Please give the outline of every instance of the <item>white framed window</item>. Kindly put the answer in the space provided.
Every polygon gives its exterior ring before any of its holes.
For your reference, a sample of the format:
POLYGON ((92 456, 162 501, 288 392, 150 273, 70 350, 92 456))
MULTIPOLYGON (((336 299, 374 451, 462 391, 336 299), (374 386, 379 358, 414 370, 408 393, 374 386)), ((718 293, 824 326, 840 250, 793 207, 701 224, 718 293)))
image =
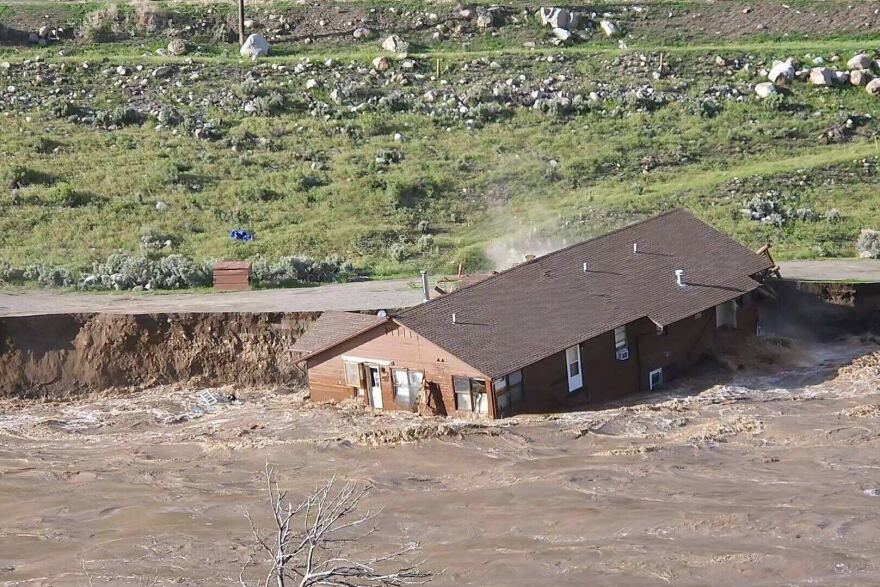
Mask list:
POLYGON ((626 325, 614 328, 615 350, 625 349, 627 346, 626 325))
POLYGON ((737 307, 735 301, 731 300, 732 301, 725 302, 716 306, 716 328, 736 328, 737 322, 736 316, 737 312, 737 307))
POLYGON ((663 384, 663 375, 662 368, 654 370, 649 373, 649 389, 653 390, 662 386, 663 384))
POLYGON ((481 379, 458 376, 453 376, 453 383, 456 405, 456 410, 483 414, 488 414, 488 405, 485 381, 481 379))
POLYGON ((568 379, 569 393, 579 390, 583 387, 583 378, 581 364, 580 347, 578 345, 566 349, 566 368, 568 379))
POLYGON ((404 369, 392 369, 393 374, 394 392, 395 403, 404 408, 411 409, 416 405, 421 395, 424 376, 423 372, 404 369))

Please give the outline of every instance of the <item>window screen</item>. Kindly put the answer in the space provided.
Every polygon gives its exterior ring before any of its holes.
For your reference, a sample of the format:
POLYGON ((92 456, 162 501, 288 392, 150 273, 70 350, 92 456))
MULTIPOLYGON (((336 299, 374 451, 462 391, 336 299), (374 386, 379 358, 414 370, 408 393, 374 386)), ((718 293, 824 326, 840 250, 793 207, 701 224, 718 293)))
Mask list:
POLYGON ((615 348, 618 349, 624 348, 627 346, 626 331, 626 326, 622 326, 614 329, 614 333, 615 341, 615 348))

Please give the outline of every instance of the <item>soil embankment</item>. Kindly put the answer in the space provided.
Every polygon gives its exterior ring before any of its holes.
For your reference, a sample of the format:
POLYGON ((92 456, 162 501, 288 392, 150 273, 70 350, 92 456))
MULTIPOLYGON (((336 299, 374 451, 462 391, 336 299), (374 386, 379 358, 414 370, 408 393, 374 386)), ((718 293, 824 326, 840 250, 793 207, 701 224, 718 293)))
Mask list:
POLYGON ((71 314, 0 318, 0 396, 61 398, 80 393, 132 386, 141 387, 173 382, 196 380, 203 384, 276 385, 297 385, 305 378, 293 362, 289 349, 319 314, 311 313, 202 313, 124 315, 102 314, 71 314))

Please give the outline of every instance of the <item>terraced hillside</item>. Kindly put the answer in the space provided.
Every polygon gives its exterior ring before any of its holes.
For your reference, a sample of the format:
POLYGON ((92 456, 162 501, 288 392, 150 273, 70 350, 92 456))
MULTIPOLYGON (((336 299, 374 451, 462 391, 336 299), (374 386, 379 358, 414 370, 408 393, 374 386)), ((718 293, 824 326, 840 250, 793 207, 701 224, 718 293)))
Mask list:
MULTIPOLYGON (((465 6, 441 2, 248 3, 248 31, 263 34, 271 45, 270 55, 254 61, 240 57, 233 4, 139 2, 134 5, 10 2, 0 8, 0 175, 0 280, 99 284, 93 265, 119 250, 158 261, 172 254, 202 261, 218 258, 263 258, 261 268, 292 255, 349 260, 357 270, 379 276, 410 274, 424 265, 436 271, 510 265, 526 253, 540 253, 671 207, 683 206, 754 247, 770 241, 779 258, 853 256, 860 228, 878 228, 880 153, 877 139, 880 98, 862 87, 880 68, 880 14, 872 2, 662 2, 566 5, 578 18, 562 32, 540 22, 539 5, 465 6), (793 59, 794 77, 762 99, 755 92, 777 60, 793 59), (828 68, 825 85, 811 83, 811 68, 828 68), (255 240, 243 242, 229 238, 229 230, 250 230, 255 240), (861 70, 849 81, 835 73, 861 70), (866 63, 847 63, 863 52, 866 63)), ((201 283, 196 278, 167 281, 169 287, 201 283)))

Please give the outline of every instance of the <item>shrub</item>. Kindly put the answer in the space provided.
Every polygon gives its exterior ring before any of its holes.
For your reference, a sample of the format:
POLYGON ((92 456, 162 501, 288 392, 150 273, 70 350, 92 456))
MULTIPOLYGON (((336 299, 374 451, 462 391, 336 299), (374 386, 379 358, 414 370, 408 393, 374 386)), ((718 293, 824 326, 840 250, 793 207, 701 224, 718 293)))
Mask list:
POLYGON ((164 27, 167 22, 167 15, 154 3, 149 0, 134 0, 133 5, 133 24, 136 29, 141 32, 153 33, 164 27))
POLYGON ((408 246, 403 242, 395 242, 390 245, 387 250, 387 256, 397 262, 401 262, 407 259, 410 254, 408 246))
POLYGON ((857 247, 860 257, 876 259, 880 258, 880 231, 869 229, 862 229, 857 240, 857 247))
POLYGON ((46 287, 68 287, 74 285, 75 282, 70 271, 64 268, 54 267, 43 264, 35 264, 27 267, 24 271, 22 276, 25 281, 35 282, 46 287))
POLYGON ((23 282, 23 271, 15 267, 7 261, 0 259, 0 283, 11 284, 23 282))
POLYGON ((308 256, 285 256, 272 264, 261 257, 256 258, 252 263, 252 273, 254 281, 264 284, 277 285, 304 283, 335 282, 343 282, 348 281, 355 277, 356 273, 351 263, 342 257, 338 256, 329 256, 320 261, 308 256))
POLYGON ((417 246, 420 252, 424 252, 428 251, 433 246, 434 240, 432 235, 428 234, 423 234, 418 238, 417 242, 417 246))
POLYGON ((46 197, 48 202, 54 204, 67 208, 76 208, 86 206, 91 201, 87 194, 76 191, 68 182, 62 182, 51 187, 47 192, 46 197))
POLYGON ((136 288, 153 289, 176 289, 211 285, 212 279, 212 269, 209 264, 197 262, 182 255, 175 254, 155 260, 144 257, 136 257, 126 253, 113 253, 104 261, 93 266, 93 274, 83 278, 80 283, 81 287, 88 288, 102 287, 119 290, 128 290, 136 288))
POLYGON ((85 17, 81 26, 80 35, 89 42, 103 42, 112 40, 123 36, 124 32, 124 28, 121 21, 118 8, 116 4, 109 4, 107 6, 88 13, 85 17))
POLYGON ((283 95, 275 90, 264 96, 260 96, 253 99, 253 104, 255 108, 255 113, 260 116, 269 116, 281 112, 284 108, 285 103, 283 95))

